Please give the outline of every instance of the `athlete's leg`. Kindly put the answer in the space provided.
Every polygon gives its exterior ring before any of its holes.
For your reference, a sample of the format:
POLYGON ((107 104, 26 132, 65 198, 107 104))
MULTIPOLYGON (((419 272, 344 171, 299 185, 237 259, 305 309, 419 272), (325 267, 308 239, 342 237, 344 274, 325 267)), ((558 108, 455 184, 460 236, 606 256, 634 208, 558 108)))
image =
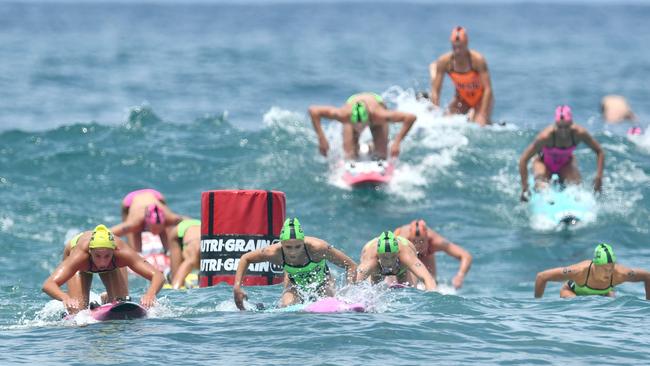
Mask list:
POLYGON ((371 124, 370 129, 373 139, 373 143, 374 147, 373 156, 380 159, 387 159, 388 153, 388 143, 389 129, 388 124, 382 123, 384 124, 372 125, 371 124))
POLYGON ((535 156, 532 166, 532 170, 535 184, 534 189, 538 191, 548 188, 549 183, 548 183, 551 177, 551 173, 547 166, 544 163, 540 156, 535 156))
POLYGON ((280 299, 279 304, 280 307, 284 307, 303 302, 302 301, 302 299, 298 294, 294 286, 288 286, 290 287, 286 288, 282 295, 280 299))
POLYGON ((466 104, 456 95, 454 97, 448 106, 448 110, 449 114, 467 114, 471 108, 470 106, 466 104))
POLYGON ((174 275, 172 283, 172 287, 175 289, 179 289, 185 285, 185 278, 194 268, 198 269, 200 264, 200 240, 193 240, 184 248, 183 253, 183 262, 179 266, 177 271, 174 275))
POLYGON ((360 134, 357 132, 352 124, 347 124, 343 124, 343 143, 344 159, 349 160, 353 160, 358 158, 359 140, 360 134))
POLYGON ((560 179, 564 182, 568 184, 578 184, 581 182, 581 178, 579 170, 577 164, 577 160, 575 156, 571 158, 570 162, 566 164, 560 169, 559 173, 560 179))
POLYGON ((126 271, 126 268, 120 268, 113 271, 102 273, 100 273, 100 277, 107 291, 108 301, 109 302, 117 300, 119 298, 124 298, 129 295, 128 288, 128 280, 126 275, 121 271, 126 271))
POLYGON ((80 310, 88 307, 90 289, 92 282, 93 275, 89 273, 77 272, 67 283, 68 291, 68 295, 78 301, 79 307, 78 309, 68 308, 67 310, 69 314, 75 314, 80 310))

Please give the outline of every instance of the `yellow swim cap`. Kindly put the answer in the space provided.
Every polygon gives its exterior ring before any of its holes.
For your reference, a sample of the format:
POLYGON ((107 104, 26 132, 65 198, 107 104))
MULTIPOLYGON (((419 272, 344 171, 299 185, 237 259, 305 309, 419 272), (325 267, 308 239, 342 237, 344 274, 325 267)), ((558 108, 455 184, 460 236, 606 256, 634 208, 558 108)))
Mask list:
POLYGON ((101 224, 94 228, 94 229, 89 242, 89 249, 96 249, 100 248, 115 249, 116 245, 113 234, 111 233, 105 225, 101 224))

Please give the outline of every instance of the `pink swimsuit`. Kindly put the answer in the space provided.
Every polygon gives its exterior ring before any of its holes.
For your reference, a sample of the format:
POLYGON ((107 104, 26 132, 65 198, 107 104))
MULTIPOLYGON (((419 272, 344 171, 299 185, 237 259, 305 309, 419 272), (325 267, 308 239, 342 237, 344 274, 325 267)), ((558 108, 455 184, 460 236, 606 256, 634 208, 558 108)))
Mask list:
POLYGON ((573 156, 573 152, 576 148, 576 144, 572 133, 571 136, 572 145, 564 148, 556 147, 555 136, 555 130, 553 133, 553 146, 551 147, 543 146, 541 155, 544 163, 550 171, 552 173, 559 173, 562 167, 563 167, 570 162, 573 156))
POLYGON ((132 203, 133 200, 135 196, 141 193, 150 193, 154 195, 158 200, 164 200, 164 196, 159 192, 153 189, 141 189, 132 192, 128 194, 127 195, 123 200, 123 206, 129 208, 132 203))

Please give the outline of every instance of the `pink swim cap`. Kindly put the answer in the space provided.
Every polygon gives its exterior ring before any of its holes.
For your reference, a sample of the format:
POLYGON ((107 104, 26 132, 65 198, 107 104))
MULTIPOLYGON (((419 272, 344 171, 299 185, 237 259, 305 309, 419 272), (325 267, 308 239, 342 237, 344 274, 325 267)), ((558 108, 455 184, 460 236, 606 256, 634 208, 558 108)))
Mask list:
POLYGON ((151 204, 146 207, 145 212, 145 223, 149 225, 161 224, 165 222, 164 211, 160 208, 159 208, 157 204, 151 204))
POLYGON ((572 121, 572 115, 571 108, 567 105, 561 105, 556 108, 555 115, 555 122, 566 121, 572 121))

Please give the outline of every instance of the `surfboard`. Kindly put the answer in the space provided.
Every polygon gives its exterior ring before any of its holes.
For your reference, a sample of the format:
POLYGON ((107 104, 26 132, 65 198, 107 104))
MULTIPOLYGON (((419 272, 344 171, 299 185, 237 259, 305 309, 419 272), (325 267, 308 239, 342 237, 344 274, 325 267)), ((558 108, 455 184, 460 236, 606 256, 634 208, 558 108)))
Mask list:
POLYGON ((362 160, 358 161, 348 161, 344 163, 344 167, 342 179, 346 184, 352 187, 371 186, 378 186, 387 184, 392 180, 394 169, 394 163, 386 160, 362 160))
POLYGON ((257 310, 260 310, 270 312, 298 312, 321 313, 357 312, 366 312, 366 306, 362 303, 349 303, 343 300, 332 297, 327 297, 318 300, 312 303, 302 304, 294 304, 286 307, 276 308, 267 308, 262 304, 256 304, 257 310))
MULTIPOLYGON (((142 318, 147 315, 147 310, 138 304, 131 301, 118 301, 102 305, 97 305, 93 306, 91 303, 90 310, 90 316, 97 321, 120 320, 125 320, 142 318)), ((73 319, 78 314, 68 315, 64 315, 64 319, 69 320, 73 319)))
MULTIPOLYGON (((552 180, 548 188, 539 192, 531 191, 531 196, 529 202, 531 221, 534 227, 543 229, 560 227, 565 228, 586 222, 594 221, 596 216, 595 203, 594 198, 585 192, 581 192, 577 186, 565 187, 558 183, 556 179, 552 180)), ((532 179, 530 185, 534 186, 532 179)))
POLYGON ((143 318, 147 315, 147 310, 138 304, 130 301, 120 301, 99 306, 91 309, 91 315, 94 319, 99 321, 116 320, 123 320, 143 318))

